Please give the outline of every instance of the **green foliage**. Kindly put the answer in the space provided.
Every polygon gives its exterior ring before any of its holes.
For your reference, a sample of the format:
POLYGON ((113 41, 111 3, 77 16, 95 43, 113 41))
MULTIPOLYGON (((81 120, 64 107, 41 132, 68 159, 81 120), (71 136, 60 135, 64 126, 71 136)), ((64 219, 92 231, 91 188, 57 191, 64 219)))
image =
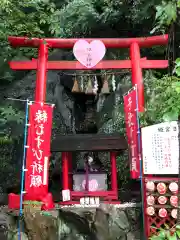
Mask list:
MULTIPOLYGON (((4 85, 7 79, 7 83, 13 81, 15 77, 16 72, 10 70, 8 65, 8 61, 14 58, 17 60, 22 59, 20 60, 31 58, 37 56, 37 49, 21 48, 11 48, 7 40, 7 36, 17 36, 40 37, 50 36, 51 22, 51 15, 55 14, 56 10, 56 7, 53 1, 43 0, 40 1, 36 0, 23 0, 19 1, 13 0, 4 0, 0 2, 0 16, 1 20, 0 27, 0 46, 1 50, 0 63, 0 80, 4 85)), ((18 138, 18 134, 16 130, 18 126, 22 125, 24 118, 24 113, 15 108, 11 106, 4 106, 0 105, 0 134, 6 136, 12 136, 13 132, 18 138)))
POLYGON ((80 36, 82 34, 84 35, 91 31, 92 28, 97 24, 99 20, 99 16, 94 7, 91 0, 81 1, 83 0, 72 0, 74 1, 69 1, 68 4, 63 6, 60 10, 53 14, 51 21, 53 23, 51 26, 51 32, 55 34, 55 36, 68 37, 72 37, 74 33, 76 36, 80 36))
POLYGON ((146 74, 145 79, 145 89, 146 107, 145 111, 141 116, 141 122, 143 126, 157 123, 165 121, 177 120, 180 110, 179 104, 177 104, 180 100, 180 79, 174 76, 166 76, 166 74, 163 78, 159 79, 153 76, 151 72, 150 72, 146 74))
POLYGON ((159 229, 159 230, 158 234, 153 236, 148 239, 151 240, 178 240, 180 237, 180 226, 178 225, 177 225, 174 227, 173 228, 169 228, 167 224, 166 227, 166 229, 159 229))
POLYGON ((4 137, 0 137, 0 146, 7 144, 12 144, 13 140, 12 142, 12 138, 8 138, 7 136, 2 136, 4 137))
POLYGON ((22 49, 16 48, 18 49, 12 49, 9 45, 7 39, 8 36, 17 36, 40 37, 44 37, 49 35, 49 28, 51 24, 50 20, 52 15, 55 11, 55 6, 53 2, 45 1, 41 1, 23 0, 19 1, 13 0, 4 0, 0 2, 0 17, 1 21, 0 26, 0 46, 1 50, 0 63, 1 66, 0 71, 0 79, 10 79, 13 77, 11 76, 12 72, 9 69, 7 62, 14 57, 21 59, 25 56, 29 58, 37 56, 37 49, 27 49, 29 48, 22 49))
POLYGON ((158 30, 162 31, 166 31, 167 27, 172 23, 176 21, 177 17, 177 0, 173 0, 175 1, 168 1, 170 2, 162 1, 162 4, 157 6, 156 9, 156 14, 155 19, 156 21, 156 25, 151 32, 152 33, 153 33, 158 30))
POLYGON ((75 37, 90 36, 95 34, 97 37, 101 37, 100 34, 106 34, 110 31, 111 37, 114 32, 117 38, 116 30, 121 34, 121 29, 124 29, 132 31, 132 27, 136 28, 134 24, 141 24, 143 25, 146 20, 146 24, 150 24, 149 20, 153 21, 154 16, 153 15, 152 8, 158 4, 161 4, 161 0, 144 1, 140 0, 133 1, 133 6, 132 1, 128 0, 119 0, 121 1, 113 0, 72 0, 64 3, 55 13, 51 15, 51 33, 58 37, 75 37), (120 24, 124 24, 125 22, 125 26, 120 24))
MULTIPOLYGON (((178 26, 180 23, 179 13, 180 7, 180 0, 173 0, 171 1, 162 1, 161 5, 156 6, 156 14, 155 18, 156 24, 151 33, 153 33, 157 31, 166 32, 170 25, 174 23, 176 23, 178 26)), ((175 63, 176 65, 174 71, 175 74, 179 77, 180 77, 180 58, 178 58, 175 63)), ((176 33, 178 34, 177 30, 176 33)), ((175 49, 172 50, 175 51, 175 49)))
POLYGON ((128 151, 125 152, 125 153, 117 157, 117 162, 118 178, 118 182, 122 184, 119 186, 121 191, 125 190, 126 191, 127 184, 130 180, 130 175, 129 162, 128 158, 129 159, 128 151))
POLYGON ((6 123, 9 121, 15 121, 20 124, 21 123, 23 123, 23 117, 21 112, 14 109, 12 108, 14 107, 10 106, 6 108, 0 108, 1 116, 3 117, 2 120, 3 121, 6 123))
POLYGON ((15 162, 13 162, 13 157, 15 153, 14 144, 14 142, 12 138, 8 138, 7 136, 2 136, 4 137, 0 137, 0 154, 1 152, 0 159, 0 180, 1 184, 0 188, 0 192, 2 191, 6 191, 7 187, 11 187, 13 182, 14 185, 15 184, 20 180, 16 178, 16 177, 19 170, 17 166, 17 161, 15 162))
MULTIPOLYGON (((0 107, 0 134, 4 136, 5 139, 13 136, 13 133, 16 128, 17 130, 18 125, 22 125, 24 122, 24 118, 25 114, 17 109, 16 109, 11 106, 3 106, 5 107, 0 107)), ((16 136, 16 134, 14 134, 15 136, 13 137, 18 137, 20 136, 16 136)))
POLYGON ((174 71, 179 78, 180 76, 180 58, 177 58, 175 62, 176 65, 174 71))

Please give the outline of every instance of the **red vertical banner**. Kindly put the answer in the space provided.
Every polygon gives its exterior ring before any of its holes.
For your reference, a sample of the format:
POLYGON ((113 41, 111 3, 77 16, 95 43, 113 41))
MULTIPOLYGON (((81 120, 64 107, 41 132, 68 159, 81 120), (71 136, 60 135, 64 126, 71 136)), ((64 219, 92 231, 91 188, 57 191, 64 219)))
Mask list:
POLYGON ((31 200, 38 200, 47 195, 48 191, 48 171, 49 167, 50 147, 51 136, 52 122, 53 107, 48 105, 37 103, 33 103, 35 104, 30 105, 29 111, 29 126, 28 131, 27 148, 26 163, 25 184, 25 188, 26 196, 31 200))
POLYGON ((129 91, 127 95, 124 96, 124 107, 125 117, 126 129, 127 139, 129 147, 130 157, 130 168, 131 178, 134 179, 138 179, 140 176, 140 163, 138 147, 138 128, 137 109, 137 92, 135 87, 130 91, 129 91))

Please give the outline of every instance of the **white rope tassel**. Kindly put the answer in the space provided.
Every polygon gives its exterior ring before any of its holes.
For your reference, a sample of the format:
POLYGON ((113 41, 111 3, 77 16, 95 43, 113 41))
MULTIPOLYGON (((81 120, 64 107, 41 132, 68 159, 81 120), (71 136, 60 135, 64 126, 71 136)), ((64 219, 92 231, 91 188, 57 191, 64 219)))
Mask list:
POLYGON ((114 92, 116 89, 116 84, 115 75, 113 75, 112 80, 112 88, 114 92))
POLYGON ((97 94, 98 86, 97 77, 95 76, 94 84, 93 91, 94 94, 97 94))
POLYGON ((82 93, 84 90, 84 80, 82 75, 81 77, 80 80, 81 78, 80 82, 80 86, 82 93))

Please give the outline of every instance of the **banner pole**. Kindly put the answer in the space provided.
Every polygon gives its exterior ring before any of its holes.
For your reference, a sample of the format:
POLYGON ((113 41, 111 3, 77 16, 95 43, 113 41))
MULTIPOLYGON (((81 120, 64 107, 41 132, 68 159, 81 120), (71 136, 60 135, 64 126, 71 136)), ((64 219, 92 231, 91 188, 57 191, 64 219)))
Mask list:
POLYGON ((135 85, 136 95, 136 106, 137 124, 138 132, 137 130, 138 140, 138 153, 140 168, 140 178, 141 186, 141 190, 142 210, 143 226, 143 230, 142 228, 143 234, 142 232, 143 236, 143 239, 146 240, 145 232, 144 229, 145 225, 144 210, 145 210, 144 207, 144 193, 143 176, 143 164, 141 152, 141 136, 140 125, 139 114, 138 97, 138 92, 137 85, 135 85))
POLYGON ((21 240, 21 217, 23 213, 23 202, 24 186, 24 173, 25 169, 26 155, 26 149, 27 135, 28 123, 29 107, 29 101, 27 98, 26 103, 26 114, 25 118, 24 135, 24 145, 23 158, 22 167, 21 180, 21 184, 20 201, 19 218, 19 227, 18 236, 18 240, 21 240))
POLYGON ((136 89, 136 86, 133 86, 133 87, 129 89, 126 93, 123 94, 123 96, 127 96, 130 92, 136 89))

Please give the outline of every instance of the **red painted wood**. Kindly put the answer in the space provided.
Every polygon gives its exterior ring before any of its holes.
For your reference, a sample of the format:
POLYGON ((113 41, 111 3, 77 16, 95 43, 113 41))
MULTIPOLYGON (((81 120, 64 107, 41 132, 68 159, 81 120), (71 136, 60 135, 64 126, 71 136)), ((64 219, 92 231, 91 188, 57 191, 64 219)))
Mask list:
POLYGON ((39 47, 38 61, 36 61, 37 69, 36 90, 35 88, 35 101, 38 102, 45 102, 46 94, 46 81, 47 65, 48 53, 48 49, 47 44, 44 44, 43 41, 42 41, 39 47))
POLYGON ((163 69, 168 67, 168 60, 149 60, 143 61, 141 58, 140 63, 140 67, 144 69, 163 69))
POLYGON ((132 81, 132 85, 137 85, 138 97, 137 95, 138 101, 138 111, 140 112, 144 112, 144 88, 143 79, 141 63, 140 50, 140 49, 139 45, 135 42, 131 44, 130 49, 131 65, 132 81))
MULTIPOLYGON (((86 66, 81 65, 78 61, 49 61, 47 64, 47 69, 50 70, 72 70, 70 69, 79 70, 90 70, 85 67, 86 66)), ((131 61, 129 60, 105 60, 107 61, 102 61, 92 68, 92 70, 99 69, 130 69, 131 67, 131 61)), ((36 70, 37 68, 37 60, 34 60, 30 61, 10 61, 9 64, 11 69, 16 70, 36 70)), ((161 69, 169 67, 168 66, 168 60, 145 60, 141 59, 140 64, 141 68, 161 69)))
MULTIPOLYGON (((144 210, 143 212, 145 221, 144 226, 147 239, 158 232, 157 229, 164 228, 164 224, 168 223, 168 225, 171 229, 176 223, 176 219, 173 219, 170 214, 172 213, 170 212, 173 207, 169 207, 171 208, 161 205, 163 206, 156 204, 152 206, 155 208, 155 214, 152 216, 147 215, 146 208, 148 207, 147 202, 147 197, 149 194, 149 193, 146 188, 146 182, 149 181, 153 181, 156 185, 156 190, 158 182, 163 182, 167 185, 168 185, 172 182, 178 181, 178 178, 170 177, 166 177, 162 176, 152 177, 149 175, 145 175, 143 176, 144 192, 144 210), (166 217, 164 218, 160 218, 158 215, 158 210, 163 207, 168 210, 168 213, 166 217)), ((167 198, 170 198, 173 194, 174 193, 168 192, 167 198)), ((152 196, 156 196, 157 191, 151 193, 152 196)), ((162 194, 165 195, 167 194, 162 194)))
POLYGON ((98 191, 92 192, 88 191, 90 192, 86 192, 82 191, 84 192, 76 191, 71 191, 71 196, 74 197, 86 197, 84 196, 91 197, 110 197, 108 198, 117 200, 117 192, 115 191, 98 191))
MULTIPOLYGON (((167 45, 168 43, 168 35, 162 35, 158 36, 147 37, 135 38, 109 38, 101 39, 97 38, 100 40, 105 44, 106 48, 128 48, 134 42, 139 43, 137 44, 141 47, 151 47, 157 45, 167 45)), ((40 39, 36 38, 18 37, 13 36, 9 36, 8 39, 9 43, 14 47, 38 47, 40 42, 40 39)), ((43 39, 48 43, 49 47, 56 48, 72 48, 76 41, 80 40, 78 39, 72 39, 52 38, 54 39, 48 38, 43 39)), ((89 42, 96 39, 83 39, 89 42)))
MULTIPOLYGON (((148 224, 148 220, 146 212, 147 206, 147 199, 146 192, 147 192, 146 190, 145 177, 143 173, 142 174, 142 179, 143 195, 140 197, 142 197, 143 205, 143 209, 144 221, 143 225, 144 223, 144 233, 147 239, 149 235, 148 233, 149 231, 148 226, 149 228, 148 224)), ((141 193, 142 195, 142 192, 141 193)))
POLYGON ((151 175, 144 175, 145 180, 148 181, 156 181, 154 182, 159 181, 163 181, 161 182, 166 181, 171 181, 169 182, 174 181, 178 181, 178 178, 176 177, 171 178, 167 177, 163 177, 165 176, 161 177, 157 176, 159 177, 151 177, 151 175))
POLYGON ((69 185, 69 189, 72 190, 73 188, 73 183, 72 174, 73 170, 72 159, 72 152, 68 152, 67 155, 68 153, 68 175, 69 185))
POLYGON ((117 169, 116 158, 116 154, 115 152, 111 152, 110 154, 111 168, 111 187, 112 191, 116 192, 116 194, 118 194, 118 190, 117 175, 117 169))
POLYGON ((69 172, 69 159, 68 152, 62 152, 62 164, 63 180, 63 190, 69 190, 69 174, 68 176, 69 172))

